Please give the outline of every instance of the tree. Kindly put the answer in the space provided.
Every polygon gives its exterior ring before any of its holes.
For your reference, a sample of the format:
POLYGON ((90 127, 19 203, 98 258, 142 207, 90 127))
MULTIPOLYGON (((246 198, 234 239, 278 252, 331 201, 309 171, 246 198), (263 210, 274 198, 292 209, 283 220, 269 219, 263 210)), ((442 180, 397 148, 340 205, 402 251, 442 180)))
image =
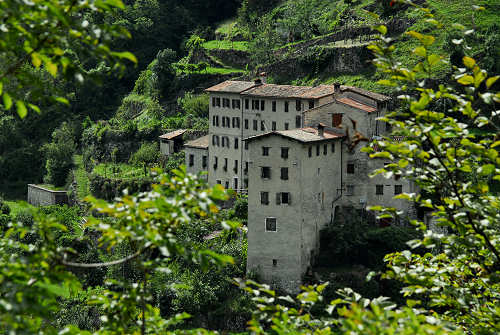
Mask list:
POLYGON ((44 179, 47 183, 52 184, 57 187, 65 185, 69 173, 73 165, 73 158, 76 148, 73 131, 65 121, 60 127, 53 132, 52 137, 52 142, 44 145, 43 149, 46 159, 46 169, 47 173, 44 179))
POLYGON ((138 165, 142 165, 144 169, 144 175, 147 176, 147 167, 159 161, 160 154, 158 146, 158 143, 154 142, 155 143, 145 143, 147 142, 141 144, 141 146, 131 157, 129 161, 131 164, 138 165))
MULTIPOLYGON (((78 55, 85 55, 94 57, 108 62, 117 68, 123 68, 122 60, 127 59, 136 63, 135 57, 131 53, 113 51, 108 47, 113 38, 130 36, 125 29, 117 25, 99 24, 88 21, 83 13, 100 13, 109 12, 113 8, 125 8, 121 0, 108 0, 93 2, 66 0, 61 1, 53 0, 38 2, 29 2, 14 0, 0 2, 0 15, 3 29, 0 30, 0 55, 3 65, 0 71, 0 92, 3 96, 4 108, 9 111, 15 103, 18 115, 22 118, 27 114, 27 107, 39 113, 39 109, 34 103, 43 97, 43 87, 34 85, 38 82, 33 80, 32 66, 37 69, 42 68, 54 78, 59 74, 65 77, 82 81, 84 72, 64 50, 71 49, 78 55), (22 96, 20 88, 30 86, 30 97, 22 96)), ((57 101, 66 103, 67 99, 60 97, 52 97, 57 101)))

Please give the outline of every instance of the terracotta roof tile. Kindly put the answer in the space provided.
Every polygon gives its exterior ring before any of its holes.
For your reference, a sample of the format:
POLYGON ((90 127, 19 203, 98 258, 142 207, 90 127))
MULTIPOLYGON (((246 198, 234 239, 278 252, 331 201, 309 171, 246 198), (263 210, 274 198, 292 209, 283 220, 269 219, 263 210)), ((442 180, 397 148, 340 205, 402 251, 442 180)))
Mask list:
POLYGON ((183 146, 187 147, 198 148, 207 149, 209 146, 209 135, 207 135, 190 141, 184 144, 186 145, 183 146))
POLYGON ((320 85, 315 87, 305 86, 282 85, 270 84, 263 84, 254 87, 243 92, 242 95, 261 97, 290 98, 315 99, 321 98, 329 95, 333 95, 334 91, 334 86, 330 85, 320 85))
POLYGON ((346 97, 337 99, 337 102, 340 102, 344 104, 355 108, 361 110, 365 111, 369 113, 376 111, 377 109, 373 107, 359 102, 349 98, 344 98, 346 97))
POLYGON ((188 130, 184 129, 179 129, 159 136, 159 138, 164 139, 171 139, 175 138, 179 136, 181 136, 188 130))
POLYGON ((205 89, 206 92, 210 92, 231 93, 240 93, 256 85, 254 82, 242 81, 225 81, 209 88, 205 89))

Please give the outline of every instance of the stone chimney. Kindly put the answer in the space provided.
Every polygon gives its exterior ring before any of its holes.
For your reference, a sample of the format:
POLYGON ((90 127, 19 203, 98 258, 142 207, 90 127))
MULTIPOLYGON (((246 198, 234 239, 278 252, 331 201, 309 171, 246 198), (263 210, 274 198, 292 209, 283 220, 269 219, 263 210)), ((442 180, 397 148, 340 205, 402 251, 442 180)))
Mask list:
POLYGON ((341 84, 337 82, 336 82, 333 84, 334 88, 334 98, 336 99, 340 96, 341 90, 341 84))
POLYGON ((319 123, 317 127, 318 129, 318 136, 323 137, 324 137, 324 131, 325 125, 321 123, 319 123))
POLYGON ((258 76, 261 81, 262 84, 266 84, 267 82, 267 73, 265 72, 260 72, 258 76))

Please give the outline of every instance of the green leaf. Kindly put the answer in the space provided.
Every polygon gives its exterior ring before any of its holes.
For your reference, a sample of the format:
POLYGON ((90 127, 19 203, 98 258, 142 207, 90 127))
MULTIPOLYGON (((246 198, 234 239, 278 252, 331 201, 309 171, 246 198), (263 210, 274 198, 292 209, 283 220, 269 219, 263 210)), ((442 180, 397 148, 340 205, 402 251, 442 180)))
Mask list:
MULTIPOLYGON (((495 77, 491 77, 486 80, 486 84, 487 88, 490 88, 500 77, 500 76, 493 76, 495 77)), ((0 92, 1 94, 1 89, 0 92)))
POLYGON ((50 61, 46 61, 45 64, 45 69, 54 77, 58 76, 57 75, 57 69, 58 71, 57 65, 53 63, 50 61))
POLYGON ((68 100, 66 98, 60 97, 55 97, 55 99, 54 97, 55 101, 68 105, 70 104, 68 100))
POLYGON ((495 170, 495 166, 492 164, 487 164, 482 166, 481 166, 478 171, 481 175, 488 175, 494 172, 495 170))
POLYGON ((105 0, 104 3, 110 6, 116 7, 120 9, 125 9, 125 7, 122 1, 120 0, 105 0))
POLYGON ((395 84, 393 81, 385 79, 377 81, 377 84, 387 86, 396 86, 396 82, 395 84))
POLYGON ((41 111, 39 107, 33 104, 29 103, 28 106, 32 109, 39 114, 41 113, 41 111))
POLYGON ((475 65, 476 63, 474 59, 470 57, 466 56, 464 57, 463 58, 463 62, 466 67, 470 69, 472 69, 475 65))
POLYGON ((425 48, 421 46, 420 46, 416 48, 415 48, 413 52, 418 55, 422 57, 426 57, 427 52, 426 48, 425 48))
POLYGON ((135 56, 130 52, 112 52, 111 54, 114 56, 125 59, 127 59, 136 64, 138 62, 135 56))
POLYGON ((3 89, 3 84, 4 83, 0 82, 0 95, 2 95, 3 89))
POLYGON ((5 109, 8 110, 12 107, 13 101, 12 103, 12 98, 10 96, 7 92, 4 92, 3 95, 3 101, 5 109))
POLYGON ((472 76, 468 75, 465 75, 461 77, 456 81, 459 83, 463 85, 469 85, 474 83, 474 78, 472 76))
POLYGON ((435 54, 431 54, 428 58, 429 65, 432 66, 439 62, 441 60, 441 56, 435 54))
POLYGON ((27 109, 23 101, 19 100, 17 100, 16 103, 17 108, 17 112, 20 117, 20 118, 24 118, 27 114, 27 109))
POLYGON ((383 35, 385 35, 387 32, 387 27, 383 25, 376 25, 378 26, 374 26, 373 28, 378 31, 383 35))
POLYGON ((32 59, 32 64, 37 68, 39 68, 41 66, 42 62, 41 58, 40 58, 38 53, 32 53, 31 57, 32 59))

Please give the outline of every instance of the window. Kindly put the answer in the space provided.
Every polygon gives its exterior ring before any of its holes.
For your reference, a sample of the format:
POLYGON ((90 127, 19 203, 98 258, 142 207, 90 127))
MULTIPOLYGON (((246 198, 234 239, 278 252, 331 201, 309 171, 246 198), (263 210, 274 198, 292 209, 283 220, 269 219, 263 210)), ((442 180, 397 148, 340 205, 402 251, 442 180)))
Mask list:
POLYGON ((248 111, 249 107, 249 99, 245 99, 245 109, 247 109, 248 111))
POLYGON ((282 147, 281 150, 281 158, 285 159, 289 158, 288 157, 289 148, 287 147, 282 147))
POLYGON ((274 121, 272 121, 272 131, 275 131, 276 129, 276 122, 274 121))
POLYGON ((257 131, 258 129, 258 124, 257 120, 253 120, 253 130, 257 131))
POLYGON ((274 259, 272 260, 273 266, 274 267, 278 266, 277 265, 277 259, 274 259))
POLYGON ((327 155, 328 147, 328 145, 326 144, 324 144, 323 149, 323 154, 326 155, 327 155))
POLYGON ((215 107, 216 105, 216 98, 214 97, 212 97, 212 107, 215 107))
POLYGON ((247 129, 249 128, 249 121, 250 120, 246 119, 244 121, 244 128, 247 129))
POLYGON ((289 129, 289 123, 284 123, 284 129, 287 130, 289 129))
POLYGON ((289 110, 289 103, 290 102, 286 101, 284 103, 284 111, 287 113, 289 110))
POLYGON ((240 128, 240 124, 239 120, 240 121, 239 117, 233 117, 232 120, 232 127, 235 128, 240 128))
POLYGON ((277 218, 269 217, 265 219, 265 230, 269 232, 276 232, 277 230, 277 223, 276 219, 277 218))
POLYGON ((252 100, 252 110, 259 110, 259 105, 260 101, 258 100, 252 100))
POLYGON ((233 99, 232 102, 232 108, 235 109, 240 109, 241 105, 240 107, 240 100, 236 99, 233 99))
POLYGON ((335 143, 331 143, 331 152, 334 153, 335 151, 335 143))
POLYGON ((215 122, 216 117, 214 115, 213 118, 212 125, 215 126, 216 124, 216 120, 215 122))
POLYGON ((230 122, 230 117, 225 117, 226 121, 226 127, 230 128, 231 127, 230 122))
POLYGON ((282 167, 281 170, 281 179, 284 180, 288 180, 288 168, 286 167, 282 167))
POLYGON ((220 98, 216 98, 216 106, 219 107, 221 106, 221 99, 220 98))
POLYGON ((263 121, 261 121, 261 131, 265 131, 265 122, 263 121))
POLYGON ((296 111, 301 111, 301 102, 300 100, 296 100, 296 111))
POLYGON ((272 112, 276 112, 276 101, 272 101, 272 112))
POLYGON ((195 155, 191 154, 189 156, 189 166, 193 166, 194 164, 194 156, 195 155))
POLYGON ((233 169, 234 173, 238 173, 238 160, 235 160, 234 163, 234 167, 233 169))
POLYGON ((262 147, 262 156, 269 156, 269 149, 271 148, 267 147, 262 147))
POLYGON ((355 172, 355 167, 354 163, 348 163, 347 166, 347 174, 354 174, 355 172))
POLYGON ((218 128, 219 124, 219 116, 216 116, 216 125, 218 128))
POLYGON ((234 149, 238 149, 239 147, 239 140, 236 136, 234 139, 234 149))
POLYGON ((225 189, 229 189, 229 181, 226 181, 225 184, 225 189))
POLYGON ((335 127, 339 127, 342 123, 342 114, 338 113, 336 113, 332 115, 332 126, 335 127))
POLYGON ((392 126, 391 124, 386 122, 385 125, 385 131, 388 132, 392 132, 392 126))
POLYGON ((244 181, 244 188, 248 188, 248 178, 245 178, 244 181))
POLYGON ((225 117, 222 117, 222 127, 225 127, 226 125, 226 121, 225 123, 226 119, 225 117))
POLYGON ((246 140, 244 146, 245 150, 248 150, 248 143, 246 140))
POLYGON ((402 192, 402 185, 395 185, 394 188, 394 193, 395 195, 403 193, 402 192))
POLYGON ((320 145, 318 145, 320 144, 316 145, 316 155, 319 156, 320 154, 320 145))
POLYGON ((346 194, 347 196, 351 196, 354 195, 354 185, 347 185, 346 188, 346 194))
POLYGON ((205 155, 203 155, 202 158, 202 168, 206 168, 208 165, 208 157, 205 155))
POLYGON ((216 180, 217 185, 218 184, 222 184, 221 180, 216 180))
POLYGON ((226 107, 229 108, 230 106, 230 99, 226 98, 223 98, 222 103, 223 103, 223 107, 226 108, 226 107))
POLYGON ((276 193, 276 204, 279 205, 283 204, 290 205, 291 203, 291 194, 286 192, 278 192, 280 193, 276 193))
POLYGON ((269 167, 261 167, 261 178, 266 179, 270 179, 271 177, 271 168, 269 167))
POLYGON ((248 174, 248 165, 249 167, 248 162, 247 160, 245 163, 244 173, 245 175, 248 174))
POLYGON ((382 185, 378 184, 380 185, 376 185, 376 193, 374 194, 379 195, 383 195, 384 193, 384 185, 382 185))
POLYGON ((296 123, 295 127, 297 128, 301 128, 301 116, 297 115, 296 118, 296 123))
POLYGON ((212 137, 212 145, 216 146, 217 144, 215 143, 217 143, 216 139, 217 137, 218 136, 214 135, 212 137))
POLYGON ((312 147, 309 147, 308 150, 308 157, 312 157, 312 147))
POLYGON ((234 177, 233 180, 233 186, 235 190, 238 190, 238 177, 234 177))
POLYGON ((218 157, 214 156, 214 163, 213 167, 215 171, 216 170, 218 166, 218 157))
POLYGON ((265 110, 265 100, 261 100, 260 105, 260 110, 263 111, 265 110))
POLYGON ((228 159, 226 158, 224 158, 224 163, 223 170, 226 171, 227 171, 228 161, 228 159))
POLYGON ((231 105, 232 109, 235 109, 236 105, 236 101, 234 98, 231 102, 231 105))
POLYGON ((314 107, 314 100, 309 100, 308 105, 309 109, 315 108, 314 107))
POLYGON ((260 197, 262 206, 263 205, 268 205, 269 203, 269 192, 260 192, 260 197))

